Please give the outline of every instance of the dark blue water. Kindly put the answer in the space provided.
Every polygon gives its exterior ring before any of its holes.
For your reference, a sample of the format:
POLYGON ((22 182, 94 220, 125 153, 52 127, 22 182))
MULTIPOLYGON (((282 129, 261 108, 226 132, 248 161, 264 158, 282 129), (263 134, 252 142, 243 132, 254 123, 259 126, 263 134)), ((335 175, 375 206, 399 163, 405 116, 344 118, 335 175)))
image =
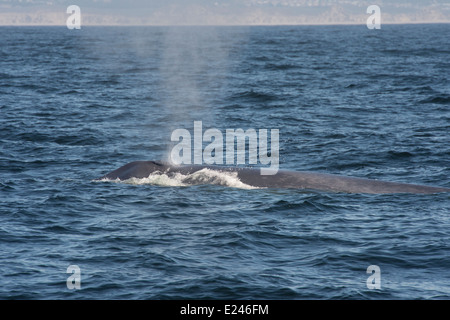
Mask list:
POLYGON ((323 172, 384 180, 450 187, 450 25, 383 25, 381 30, 368 30, 365 26, 148 28, 84 27, 80 30, 69 30, 64 27, 0 27, 0 299, 450 299, 450 194, 418 195, 371 195, 240 188, 208 184, 181 187, 155 183, 92 182, 96 178, 131 161, 166 159, 171 132, 176 128, 193 129, 193 121, 202 121, 204 128, 280 129, 280 168, 323 172), (81 289, 67 289, 68 265, 78 265, 81 271, 81 289), (366 283, 369 265, 379 265, 381 289, 369 289, 366 283))

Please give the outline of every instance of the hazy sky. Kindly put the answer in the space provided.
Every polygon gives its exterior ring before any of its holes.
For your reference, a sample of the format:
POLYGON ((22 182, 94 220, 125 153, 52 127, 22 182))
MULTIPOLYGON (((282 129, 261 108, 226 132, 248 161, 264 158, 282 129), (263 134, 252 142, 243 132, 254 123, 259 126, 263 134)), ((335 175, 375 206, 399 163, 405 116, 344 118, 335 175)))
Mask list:
POLYGON ((77 5, 81 8, 82 25, 243 25, 310 24, 365 24, 369 16, 366 12, 367 6, 375 4, 381 8, 382 22, 391 23, 450 22, 450 0, 392 0, 388 1, 325 0, 72 0, 68 1, 62 0, 0 0, 0 25, 65 25, 69 16, 66 12, 66 8, 70 5, 77 5))

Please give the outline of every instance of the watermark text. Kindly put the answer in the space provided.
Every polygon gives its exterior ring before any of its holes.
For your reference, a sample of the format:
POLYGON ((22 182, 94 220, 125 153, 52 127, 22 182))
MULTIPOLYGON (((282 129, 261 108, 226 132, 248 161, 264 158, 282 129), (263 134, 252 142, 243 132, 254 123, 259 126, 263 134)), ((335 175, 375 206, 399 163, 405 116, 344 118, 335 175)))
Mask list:
POLYGON ((368 289, 372 290, 375 289, 381 289, 381 271, 379 266, 375 265, 370 265, 367 269, 367 274, 371 274, 367 279, 366 284, 368 289))
POLYGON ((367 9, 367 13, 372 15, 367 19, 366 25, 367 24, 367 29, 381 29, 381 10, 379 6, 377 5, 370 5, 367 9))
POLYGON ((172 132, 171 137, 171 142, 179 142, 172 149, 170 153, 170 161, 174 164, 192 164, 193 157, 193 164, 224 164, 224 157, 226 164, 235 164, 236 157, 236 164, 246 164, 246 155, 248 150, 248 165, 249 164, 257 164, 259 158, 259 163, 263 165, 270 165, 260 169, 261 175, 273 175, 277 173, 279 166, 279 129, 270 129, 270 151, 269 153, 268 129, 262 129, 257 130, 253 129, 226 129, 225 134, 225 141, 221 131, 212 127, 203 132, 202 121, 194 121, 194 133, 193 140, 190 132, 186 129, 177 129, 172 132), (209 143, 203 150, 203 142, 209 142, 209 143), (245 148, 248 140, 248 149, 245 148), (224 154, 224 143, 225 145, 225 157, 224 154))
POLYGON ((72 290, 75 289, 81 289, 81 271, 78 265, 70 265, 67 269, 66 273, 71 274, 67 279, 66 284, 68 289, 72 290))
POLYGON ((81 10, 79 6, 75 5, 69 5, 71 6, 67 7, 66 13, 71 15, 67 18, 66 23, 67 28, 70 29, 81 29, 81 10))

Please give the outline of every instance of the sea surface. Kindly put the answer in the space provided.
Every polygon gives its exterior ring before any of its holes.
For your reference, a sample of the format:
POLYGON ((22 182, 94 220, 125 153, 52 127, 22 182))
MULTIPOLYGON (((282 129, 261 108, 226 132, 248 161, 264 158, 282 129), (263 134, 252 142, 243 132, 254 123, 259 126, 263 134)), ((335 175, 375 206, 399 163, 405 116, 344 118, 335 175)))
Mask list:
POLYGON ((226 129, 278 129, 280 133, 280 169, 313 171, 374 179, 450 187, 450 24, 424 24, 416 25, 382 25, 381 30, 370 30, 365 26, 196 27, 84 27, 75 31, 62 27, 0 27, 0 299, 432 299, 450 299, 450 194, 417 195, 413 194, 368 195, 282 189, 253 189, 220 175, 198 179, 145 179, 129 181, 93 181, 130 161, 167 159, 173 130, 181 128, 193 133, 194 121, 202 121, 203 129, 216 128, 225 134, 226 129), (378 266, 380 272, 367 273, 368 266, 378 266))

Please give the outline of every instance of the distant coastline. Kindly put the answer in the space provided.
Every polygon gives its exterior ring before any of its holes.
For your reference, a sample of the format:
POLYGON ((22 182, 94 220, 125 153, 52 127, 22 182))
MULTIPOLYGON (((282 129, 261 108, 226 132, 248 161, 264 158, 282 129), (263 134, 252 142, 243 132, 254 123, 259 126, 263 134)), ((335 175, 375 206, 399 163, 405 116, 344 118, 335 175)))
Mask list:
MULTIPOLYGON (((96 6, 80 3, 82 18, 82 24, 86 26, 169 26, 250 26, 259 25, 263 26, 282 25, 354 25, 365 24, 369 16, 366 12, 367 7, 371 2, 364 1, 352 4, 344 0, 331 4, 325 1, 316 1, 316 5, 311 5, 311 1, 298 0, 281 2, 274 4, 270 0, 262 4, 257 1, 229 2, 199 5, 189 1, 174 5, 162 4, 158 5, 143 3, 129 8, 129 4, 123 2, 95 4, 96 6)), ((25 6, 0 4, 0 26, 65 26, 68 15, 64 6, 53 4, 40 5, 32 4, 25 6)), ((450 5, 443 3, 428 3, 412 5, 400 0, 400 4, 380 3, 383 24, 412 24, 435 23, 450 23, 450 5)))

